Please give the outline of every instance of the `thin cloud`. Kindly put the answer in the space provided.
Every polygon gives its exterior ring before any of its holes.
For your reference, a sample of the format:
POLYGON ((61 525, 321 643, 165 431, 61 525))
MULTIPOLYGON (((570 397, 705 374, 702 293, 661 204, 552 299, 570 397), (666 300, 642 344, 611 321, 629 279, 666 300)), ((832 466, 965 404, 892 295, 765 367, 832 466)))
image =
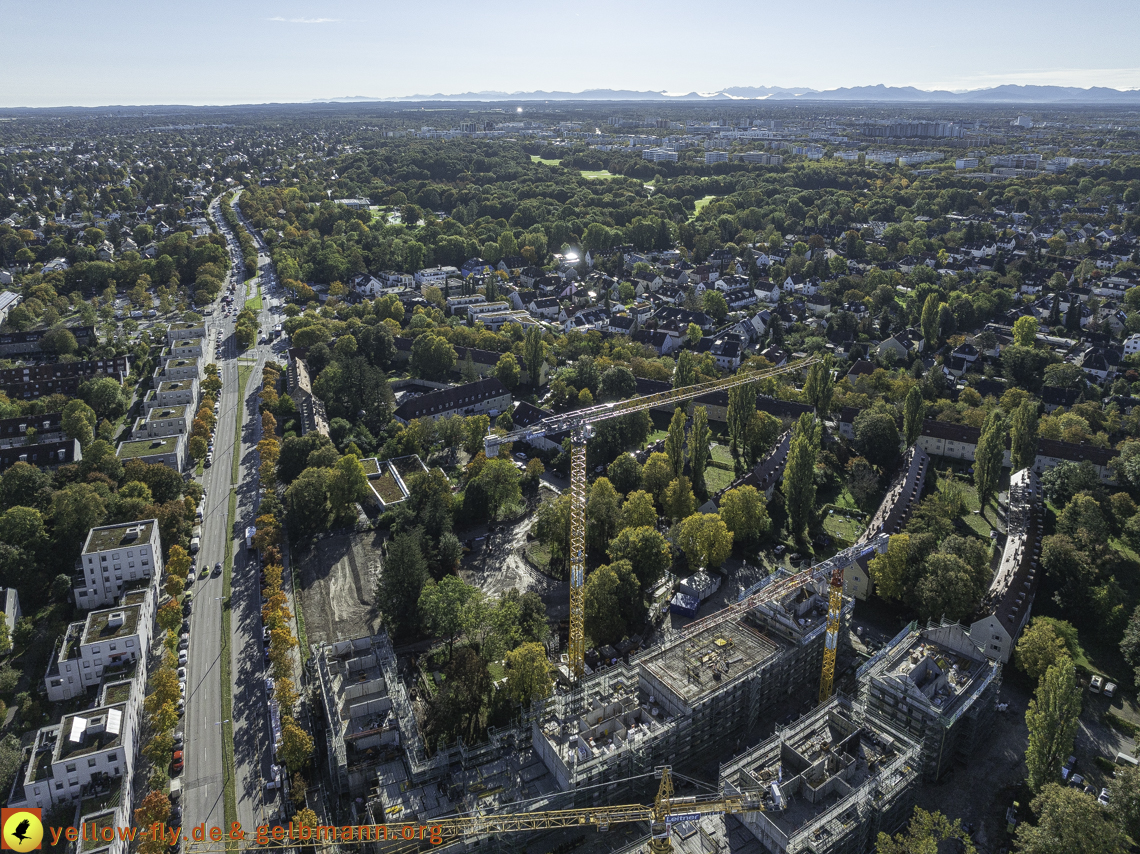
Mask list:
POLYGON ((268 21, 296 24, 322 24, 339 22, 341 19, 325 18, 296 18, 270 17, 268 21))

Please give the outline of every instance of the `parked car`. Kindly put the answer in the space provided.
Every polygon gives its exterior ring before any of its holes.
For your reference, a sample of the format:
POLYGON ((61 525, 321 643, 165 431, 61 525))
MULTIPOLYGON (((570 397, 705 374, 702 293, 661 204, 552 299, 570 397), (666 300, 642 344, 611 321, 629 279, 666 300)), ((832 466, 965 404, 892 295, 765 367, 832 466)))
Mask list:
POLYGON ((177 749, 181 749, 184 745, 184 736, 182 732, 176 732, 173 736, 173 746, 177 749))
POLYGON ((1107 788, 1102 788, 1099 794, 1097 799, 1099 803, 1103 806, 1107 807, 1109 804, 1109 792, 1107 788))
POLYGON ((1103 685, 1103 677, 1099 675, 1094 675, 1091 680, 1089 686, 1089 691, 1092 693, 1101 693, 1103 685))
POLYGON ((180 650, 178 656, 178 665, 186 665, 188 661, 188 652, 185 650, 180 650))
POLYGON ((173 751, 172 762, 172 772, 179 775, 182 771, 184 766, 183 752, 180 748, 173 751))
POLYGON ((1117 686, 1112 682, 1107 682, 1104 687, 1103 691, 1103 695, 1108 698, 1112 698, 1114 696, 1117 686))

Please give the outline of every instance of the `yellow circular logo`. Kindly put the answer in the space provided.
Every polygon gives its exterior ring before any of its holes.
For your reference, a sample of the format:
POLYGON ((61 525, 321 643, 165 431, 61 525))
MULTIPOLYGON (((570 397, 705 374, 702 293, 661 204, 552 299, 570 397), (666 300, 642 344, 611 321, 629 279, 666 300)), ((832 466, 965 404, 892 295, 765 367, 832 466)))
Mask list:
POLYGON ((23 853, 39 849, 42 843, 43 835, 43 827, 40 817, 34 813, 27 811, 17 811, 10 814, 5 820, 2 831, 4 841, 9 849, 23 853))

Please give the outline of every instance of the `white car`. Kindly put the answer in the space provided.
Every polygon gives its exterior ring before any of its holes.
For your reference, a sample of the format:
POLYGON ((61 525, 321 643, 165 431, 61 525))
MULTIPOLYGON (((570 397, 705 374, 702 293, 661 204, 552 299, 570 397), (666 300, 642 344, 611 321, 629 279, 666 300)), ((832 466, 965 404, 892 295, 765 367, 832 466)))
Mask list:
POLYGON ((1099 675, 1094 675, 1090 681, 1089 688, 1090 693, 1101 693, 1103 685, 1103 677, 1099 675))
POLYGON ((180 650, 178 656, 178 663, 183 666, 187 664, 188 658, 188 654, 186 650, 180 650))
POLYGON ((1103 691, 1103 695, 1108 698, 1112 698, 1114 696, 1117 686, 1113 682, 1109 682, 1105 684, 1103 691))
POLYGON ((185 682, 187 677, 187 671, 185 666, 177 668, 177 675, 180 682, 185 682))

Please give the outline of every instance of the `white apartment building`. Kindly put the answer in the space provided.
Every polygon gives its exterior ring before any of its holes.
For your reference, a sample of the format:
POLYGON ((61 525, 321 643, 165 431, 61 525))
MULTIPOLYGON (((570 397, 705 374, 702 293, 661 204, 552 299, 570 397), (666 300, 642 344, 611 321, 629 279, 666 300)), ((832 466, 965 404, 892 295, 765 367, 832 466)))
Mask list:
POLYGON ((721 162, 726 162, 730 159, 726 152, 718 151, 710 151, 705 153, 704 158, 705 164, 711 164, 721 162))
POLYGON ((86 610, 104 608, 116 603, 125 590, 142 586, 144 581, 161 578, 162 569, 162 551, 157 518, 121 524, 98 527, 90 530, 81 555, 80 576, 76 578, 73 588, 77 606, 86 610))
POLYGON ((201 379, 201 363, 199 358, 168 358, 163 367, 156 370, 155 380, 162 381, 201 379))
POLYGON ((100 685, 106 676, 108 681, 129 678, 140 658, 144 659, 151 638, 157 587, 152 585, 127 593, 120 605, 90 612, 85 620, 70 624, 54 650, 44 679, 49 701, 59 702, 81 696, 91 688, 100 685))
POLYGON ((186 340, 200 339, 206 337, 206 329, 204 323, 200 322, 181 322, 171 324, 167 330, 167 343, 170 344, 186 340))
POLYGON ((188 433, 188 428, 192 420, 193 410, 188 404, 164 408, 156 408, 149 411, 145 418, 140 418, 133 431, 133 438, 157 438, 188 433))
POLYGON ((196 358, 201 357, 203 353, 202 342, 203 339, 182 339, 171 343, 167 356, 178 358, 196 358))
POLYGON ((452 266, 438 266, 434 268, 425 268, 416 272, 415 277, 415 281, 422 287, 426 285, 431 286, 438 286, 442 287, 445 284, 448 277, 462 278, 458 269, 452 266))
POLYGON ((197 378, 186 379, 161 381, 147 396, 144 402, 144 409, 148 413, 157 408, 167 408, 175 406, 197 406, 199 385, 197 378))
POLYGON ((645 150, 641 153, 644 160, 655 162, 659 162, 663 161, 678 162, 678 155, 677 151, 664 148, 650 148, 645 150))
POLYGON ((493 303, 483 302, 470 304, 466 306, 468 318, 473 320, 484 314, 495 314, 513 310, 511 304, 505 301, 498 301, 493 303))

